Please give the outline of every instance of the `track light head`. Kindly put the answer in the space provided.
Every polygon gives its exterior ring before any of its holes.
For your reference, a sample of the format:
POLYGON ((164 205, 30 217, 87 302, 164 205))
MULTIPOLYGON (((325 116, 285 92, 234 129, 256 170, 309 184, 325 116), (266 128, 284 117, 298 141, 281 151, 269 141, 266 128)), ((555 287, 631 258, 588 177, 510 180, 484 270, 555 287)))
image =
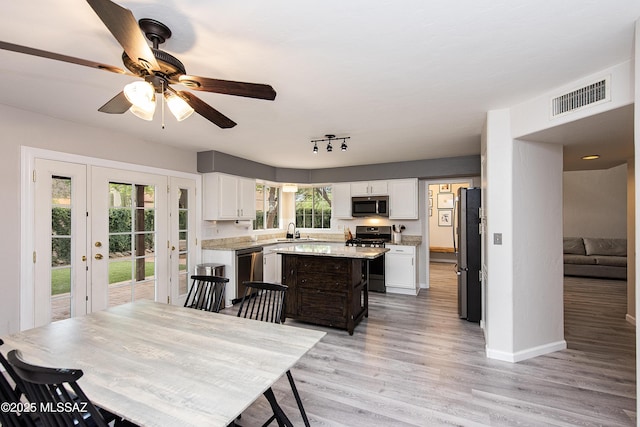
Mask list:
POLYGON ((327 149, 327 152, 332 152, 333 148, 332 147, 331 142, 328 142, 326 149, 327 149))

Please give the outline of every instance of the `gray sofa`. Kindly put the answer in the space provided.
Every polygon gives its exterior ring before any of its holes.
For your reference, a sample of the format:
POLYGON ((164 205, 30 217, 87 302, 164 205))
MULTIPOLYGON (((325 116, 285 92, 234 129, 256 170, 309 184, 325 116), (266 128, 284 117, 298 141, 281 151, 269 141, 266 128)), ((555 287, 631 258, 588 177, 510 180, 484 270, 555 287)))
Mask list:
POLYGON ((627 276, 627 239, 566 237, 563 240, 564 274, 568 276, 581 276, 614 279, 621 279, 626 280, 627 276))

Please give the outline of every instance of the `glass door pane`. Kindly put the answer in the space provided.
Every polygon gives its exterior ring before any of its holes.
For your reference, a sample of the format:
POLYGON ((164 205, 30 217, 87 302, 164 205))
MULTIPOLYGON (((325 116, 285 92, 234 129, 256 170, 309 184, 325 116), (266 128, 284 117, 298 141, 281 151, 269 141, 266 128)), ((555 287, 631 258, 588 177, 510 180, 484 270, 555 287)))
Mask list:
POLYGON ((71 253, 71 215, 72 209, 71 178, 53 175, 51 189, 51 307, 51 320, 56 321, 71 317, 71 280, 72 276, 71 253))
POLYGON ((195 199, 196 189, 196 182, 191 179, 172 177, 170 181, 170 202, 171 207, 170 220, 170 300, 171 304, 180 305, 184 304, 190 283, 190 276, 195 273, 196 255, 196 221, 195 217, 196 203, 195 199))
POLYGON ((155 228, 155 187, 150 185, 109 182, 109 232, 108 303, 109 307, 143 299, 155 300, 155 252, 156 235, 155 228))

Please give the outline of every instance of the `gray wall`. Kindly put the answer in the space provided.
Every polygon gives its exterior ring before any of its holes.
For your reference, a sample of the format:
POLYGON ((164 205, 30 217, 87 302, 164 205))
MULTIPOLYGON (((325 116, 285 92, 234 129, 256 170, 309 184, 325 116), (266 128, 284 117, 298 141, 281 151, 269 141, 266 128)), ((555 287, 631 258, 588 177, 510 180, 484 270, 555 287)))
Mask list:
POLYGON ((383 179, 417 178, 426 179, 476 176, 480 175, 480 155, 450 158, 434 159, 335 168, 304 170, 298 169, 278 168, 252 161, 247 160, 217 151, 198 152, 198 172, 204 173, 213 172, 219 172, 276 182, 313 183, 328 183, 383 179))

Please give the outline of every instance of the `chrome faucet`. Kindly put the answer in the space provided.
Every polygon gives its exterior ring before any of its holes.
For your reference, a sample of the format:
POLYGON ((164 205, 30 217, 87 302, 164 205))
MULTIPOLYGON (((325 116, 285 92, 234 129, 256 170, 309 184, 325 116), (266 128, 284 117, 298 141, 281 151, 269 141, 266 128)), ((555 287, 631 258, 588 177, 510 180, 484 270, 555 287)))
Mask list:
POLYGON ((290 222, 287 227, 287 229, 286 238, 296 238, 296 227, 294 222, 290 222), (293 226, 293 233, 289 233, 290 227, 292 224, 293 226))

